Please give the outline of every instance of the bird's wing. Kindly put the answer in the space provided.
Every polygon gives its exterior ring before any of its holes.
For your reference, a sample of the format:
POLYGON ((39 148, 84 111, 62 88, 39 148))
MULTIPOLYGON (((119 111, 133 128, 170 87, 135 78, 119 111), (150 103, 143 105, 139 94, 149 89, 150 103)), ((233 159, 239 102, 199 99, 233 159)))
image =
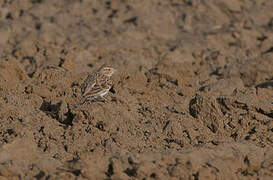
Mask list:
POLYGON ((96 83, 94 86, 87 91, 86 92, 83 96, 87 98, 88 97, 98 96, 99 95, 104 92, 109 90, 111 87, 111 85, 107 83, 101 83, 103 84, 96 83))
POLYGON ((85 80, 81 87, 81 92, 83 96, 87 93, 95 86, 96 82, 96 80, 97 72, 92 72, 94 73, 89 74, 85 80))

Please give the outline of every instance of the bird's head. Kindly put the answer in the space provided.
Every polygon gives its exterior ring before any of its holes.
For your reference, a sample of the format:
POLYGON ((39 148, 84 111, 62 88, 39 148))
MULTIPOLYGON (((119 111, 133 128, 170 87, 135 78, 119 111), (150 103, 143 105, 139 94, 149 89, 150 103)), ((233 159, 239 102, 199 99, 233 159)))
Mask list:
POLYGON ((101 69, 101 73, 105 75, 106 76, 111 77, 114 72, 116 72, 116 69, 109 67, 105 67, 101 69))

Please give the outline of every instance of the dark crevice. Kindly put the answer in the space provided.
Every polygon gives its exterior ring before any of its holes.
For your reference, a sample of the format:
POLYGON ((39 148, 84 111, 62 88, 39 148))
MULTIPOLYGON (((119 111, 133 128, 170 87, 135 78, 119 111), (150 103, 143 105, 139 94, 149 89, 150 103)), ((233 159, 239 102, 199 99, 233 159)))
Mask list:
POLYGON ((243 162, 249 166, 250 164, 250 160, 249 162, 248 156, 245 156, 244 160, 245 161, 243 162))
POLYGON ((81 170, 79 169, 76 169, 69 171, 76 176, 82 175, 81 174, 81 170))
POLYGON ((257 111, 257 112, 269 117, 269 118, 273 118, 273 112, 272 111, 270 112, 265 112, 263 109, 259 108, 255 110, 257 111))
POLYGON ((64 149, 67 153, 68 149, 68 146, 66 145, 64 145, 64 149))
POLYGON ((111 1, 106 1, 105 4, 106 9, 110 9, 111 7, 111 1))
POLYGON ((9 11, 6 16, 6 19, 8 19, 12 20, 13 18, 11 13, 9 11))
POLYGON ((19 13, 19 17, 22 17, 24 14, 24 10, 22 8, 19 13))
POLYGON ((184 147, 184 144, 182 140, 175 139, 165 138, 164 141, 165 141, 169 144, 172 143, 174 143, 180 146, 181 148, 184 147))
POLYGON ((214 166, 209 163, 205 163, 207 166, 213 169, 214 169, 218 174, 219 170, 218 168, 214 166))
POLYGON ((73 157, 72 160, 66 161, 69 163, 73 163, 74 164, 78 162, 79 162, 80 158, 78 157, 73 157))
POLYGON ((156 173, 153 173, 149 176, 152 178, 156 178, 156 173))
POLYGON ((206 90, 208 86, 206 85, 207 86, 203 86, 198 89, 198 91, 202 91, 201 92, 206 90))
POLYGON ((192 174, 194 178, 194 180, 199 180, 199 172, 195 172, 197 173, 192 174))
POLYGON ((168 120, 165 124, 163 128, 163 131, 165 131, 170 122, 170 120, 168 120))
POLYGON ((60 123, 71 126, 73 125, 73 120, 75 116, 75 114, 71 112, 71 110, 68 106, 68 111, 64 114, 66 118, 65 119, 61 119, 59 115, 61 104, 62 106, 62 102, 58 102, 57 104, 51 104, 51 103, 44 100, 40 108, 40 110, 44 112, 48 116, 59 121, 60 123))
POLYGON ((16 132, 12 129, 8 129, 7 132, 10 136, 11 135, 15 133, 16 132))
POLYGON ((256 86, 256 88, 264 88, 273 87, 273 82, 270 81, 268 82, 261 83, 256 86))
POLYGON ((261 53, 263 54, 261 55, 271 53, 273 52, 273 47, 270 47, 269 49, 261 53))
POLYGON ((263 35, 261 36, 260 36, 256 38, 257 40, 262 42, 266 40, 267 38, 268 40, 268 37, 263 35))
POLYGON ((38 30, 40 30, 42 25, 40 24, 42 23, 36 23, 35 25, 35 29, 38 30))
POLYGON ((67 117, 63 120, 65 121, 62 121, 63 124, 73 126, 73 120, 75 116, 76 115, 72 113, 70 108, 68 108, 68 110, 64 115, 67 117))
POLYGON ((112 160, 110 160, 108 167, 108 169, 106 173, 107 177, 107 179, 111 179, 111 177, 114 173, 114 169, 112 160))
POLYGON ((135 168, 126 168, 128 169, 124 170, 124 174, 125 173, 130 177, 136 177, 137 175, 137 169, 135 168))
POLYGON ((211 131, 211 132, 216 133, 217 131, 217 127, 213 124, 211 124, 207 126, 211 131))
POLYGON ((42 0, 31 0, 31 3, 35 4, 38 3, 36 4, 42 3, 42 0))
POLYGON ((114 17, 115 17, 116 13, 117 15, 118 10, 114 10, 116 9, 112 10, 111 14, 107 16, 109 17, 107 18, 111 18, 110 19, 114 17))
POLYGON ((227 105, 224 98, 218 98, 216 99, 218 104, 220 105, 220 109, 223 115, 225 115, 229 110, 230 112, 230 109, 227 105))
POLYGON ((60 57, 59 60, 60 60, 58 66, 58 67, 62 67, 63 63, 64 65, 65 59, 60 57))
POLYGON ((199 117, 198 116, 198 112, 194 107, 194 106, 197 102, 197 98, 196 97, 192 99, 191 100, 189 104, 189 111, 191 116, 195 118, 199 117))
POLYGON ((106 131, 104 129, 104 125, 103 121, 99 121, 96 125, 96 129, 97 128, 102 131, 106 131))
POLYGON ((176 45, 174 45, 170 47, 169 50, 170 51, 172 52, 176 50, 178 46, 176 45))
POLYGON ((91 63, 90 63, 86 65, 91 68, 95 66, 91 63))
POLYGON ((42 179, 45 175, 45 172, 44 171, 40 171, 37 175, 33 176, 38 180, 42 179))
POLYGON ((208 75, 212 76, 213 75, 220 76, 220 77, 224 75, 220 72, 221 68, 222 67, 215 67, 217 68, 208 75))
POLYGON ((132 17, 124 21, 125 25, 127 23, 131 23, 136 26, 137 26, 137 21, 138 17, 134 16, 136 17, 132 17))
POLYGON ((44 100, 43 101, 43 102, 40 108, 40 110, 44 112, 44 113, 54 119, 59 120, 59 116, 58 112, 59 113, 62 102, 60 102, 56 104, 51 104, 51 103, 44 100))

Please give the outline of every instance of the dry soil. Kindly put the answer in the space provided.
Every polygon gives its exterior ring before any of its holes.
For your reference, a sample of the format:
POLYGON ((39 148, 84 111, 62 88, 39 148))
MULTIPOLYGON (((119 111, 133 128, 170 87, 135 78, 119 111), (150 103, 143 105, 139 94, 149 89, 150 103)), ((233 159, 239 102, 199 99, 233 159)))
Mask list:
POLYGON ((0 179, 151 179, 273 179, 273 1, 269 0, 141 0, 117 0, 113 1, 97 0, 0 0, 0 179), (119 70, 113 77, 114 84, 105 102, 98 101, 75 107, 81 95, 80 86, 88 74, 103 65, 111 66, 119 70))

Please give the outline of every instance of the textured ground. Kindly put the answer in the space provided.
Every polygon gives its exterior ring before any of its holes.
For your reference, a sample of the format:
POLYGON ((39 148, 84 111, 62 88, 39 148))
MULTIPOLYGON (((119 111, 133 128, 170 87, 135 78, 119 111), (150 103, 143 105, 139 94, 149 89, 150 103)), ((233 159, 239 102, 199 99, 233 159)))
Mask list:
POLYGON ((250 1, 244 0, 154 0, 146 1, 118 0, 114 1, 82 0, 4 0, 0 2, 0 179, 166 179, 272 179, 273 171, 273 1, 267 0, 250 1), (106 64, 119 70, 113 77, 114 85, 107 97, 108 103, 96 102, 77 108, 73 108, 80 96, 80 86, 88 73, 106 64))

